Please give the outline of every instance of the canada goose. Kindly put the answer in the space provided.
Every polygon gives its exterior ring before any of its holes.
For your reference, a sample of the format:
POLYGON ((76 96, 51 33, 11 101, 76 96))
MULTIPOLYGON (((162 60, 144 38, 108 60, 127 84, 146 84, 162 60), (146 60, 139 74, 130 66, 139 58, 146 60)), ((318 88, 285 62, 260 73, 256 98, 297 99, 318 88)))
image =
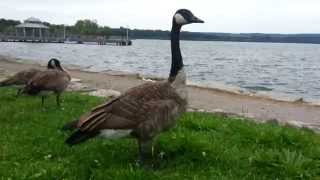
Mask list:
POLYGON ((64 129, 70 129, 75 128, 79 129, 66 140, 66 144, 73 145, 83 142, 88 139, 96 136, 101 135, 107 138, 122 137, 130 134, 138 140, 140 158, 140 162, 144 164, 146 160, 152 156, 152 142, 154 137, 160 133, 174 126, 177 120, 180 116, 186 110, 187 102, 186 75, 183 69, 183 62, 180 50, 179 39, 180 30, 183 25, 194 23, 201 23, 205 22, 195 17, 188 9, 180 9, 174 14, 173 18, 171 34, 171 47, 172 59, 170 75, 167 81, 153 83, 149 82, 130 89, 125 93, 119 97, 110 100, 104 104, 96 107, 88 113, 83 115, 76 121, 71 122, 65 125, 64 129))
POLYGON ((23 89, 22 92, 23 93, 31 95, 36 95, 40 93, 42 97, 42 106, 44 103, 44 101, 46 93, 45 92, 49 91, 53 91, 56 95, 56 101, 58 106, 60 106, 60 96, 62 92, 66 89, 70 82, 71 78, 68 72, 62 68, 59 60, 55 59, 53 59, 53 61, 49 64, 51 64, 53 68, 48 70, 37 73, 27 84, 23 89))
MULTIPOLYGON (((20 87, 18 89, 17 95, 19 95, 22 89, 22 86, 25 86, 28 82, 30 80, 37 74, 40 72, 44 71, 42 70, 32 68, 30 69, 21 71, 15 74, 11 77, 0 82, 0 87, 9 86, 16 86, 20 87)), ((47 67, 47 69, 53 69, 53 63, 54 59, 50 59, 48 62, 47 67)))

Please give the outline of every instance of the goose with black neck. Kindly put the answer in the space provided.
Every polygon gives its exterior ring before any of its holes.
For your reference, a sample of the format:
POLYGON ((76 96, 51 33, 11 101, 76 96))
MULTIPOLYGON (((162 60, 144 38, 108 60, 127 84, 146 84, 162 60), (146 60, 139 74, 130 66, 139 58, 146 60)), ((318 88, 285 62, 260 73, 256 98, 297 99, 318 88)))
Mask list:
POLYGON ((186 75, 183 69, 183 61, 180 50, 179 38, 182 25, 194 23, 203 23, 203 21, 193 15, 192 12, 186 9, 180 9, 173 16, 171 36, 171 49, 172 57, 171 68, 168 80, 163 82, 147 83, 131 88, 119 97, 110 100, 105 103, 94 108, 89 112, 81 116, 80 118, 65 125, 63 129, 77 129, 66 141, 67 144, 72 145, 78 144, 99 135, 108 138, 117 138, 126 136, 130 136, 137 139, 140 158, 139 161, 145 165, 148 160, 152 159, 152 143, 154 138, 159 134, 175 126, 176 122, 182 114, 186 111, 187 103, 186 75))
POLYGON ((60 61, 57 59, 53 58, 51 62, 50 60, 50 65, 52 68, 45 71, 43 71, 37 74, 31 79, 30 79, 26 85, 22 90, 23 95, 24 94, 35 95, 41 95, 42 99, 42 106, 44 105, 44 101, 45 97, 50 93, 48 92, 54 92, 56 95, 56 100, 57 106, 60 106, 60 97, 62 93, 67 87, 70 83, 71 77, 67 70, 64 69, 61 65, 60 61))
MULTIPOLYGON (((0 87, 12 86, 16 86, 18 87, 17 96, 19 96, 23 88, 32 78, 38 74, 38 73, 43 72, 43 70, 31 68, 32 69, 29 69, 18 72, 11 77, 8 78, 0 82, 0 87)), ((47 69, 54 69, 54 65, 53 67, 54 61, 56 59, 50 59, 47 64, 47 69)))

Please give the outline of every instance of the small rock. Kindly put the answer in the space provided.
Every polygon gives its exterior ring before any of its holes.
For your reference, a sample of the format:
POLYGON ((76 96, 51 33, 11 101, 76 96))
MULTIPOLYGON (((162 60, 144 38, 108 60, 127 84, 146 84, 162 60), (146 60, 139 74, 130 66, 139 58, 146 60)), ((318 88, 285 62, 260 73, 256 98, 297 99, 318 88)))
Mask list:
POLYGON ((110 89, 109 90, 103 89, 98 89, 98 90, 87 93, 92 96, 105 97, 118 97, 122 94, 118 91, 117 91, 110 89))
POLYGON ((294 99, 294 103, 304 103, 305 102, 303 98, 299 98, 295 100, 294 99))
POLYGON ((187 111, 190 112, 196 112, 198 110, 194 108, 188 108, 187 111))
POLYGON ((305 124, 303 122, 295 121, 289 121, 288 120, 287 125, 295 127, 299 127, 300 128, 305 127, 305 124))
POLYGON ((96 90, 96 89, 84 84, 77 82, 71 82, 68 87, 68 90, 71 91, 80 91, 85 92, 92 91, 96 90))
POLYGON ((146 81, 153 81, 151 82, 157 81, 161 81, 165 80, 165 78, 153 76, 148 76, 150 75, 146 76, 141 76, 140 73, 138 78, 143 80, 146 81))
POLYGON ((145 79, 147 78, 142 77, 142 80, 148 82, 156 82, 154 80, 150 79, 145 79))
POLYGON ((223 113, 225 111, 221 109, 214 109, 209 112, 219 113, 223 113))
POLYGON ((299 128, 306 128, 314 130, 316 132, 320 132, 320 124, 310 123, 301 122, 297 121, 289 121, 285 123, 289 126, 291 126, 299 128))
POLYGON ((253 119, 257 118, 256 117, 255 115, 250 113, 246 113, 245 116, 245 117, 253 119))
POLYGON ((76 78, 71 78, 71 82, 81 82, 83 80, 76 78))

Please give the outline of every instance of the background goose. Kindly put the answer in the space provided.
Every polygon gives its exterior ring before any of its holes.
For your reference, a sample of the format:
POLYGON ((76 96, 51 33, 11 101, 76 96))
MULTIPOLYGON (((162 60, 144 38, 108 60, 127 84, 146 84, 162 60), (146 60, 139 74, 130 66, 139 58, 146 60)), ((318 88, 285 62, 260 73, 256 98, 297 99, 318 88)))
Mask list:
MULTIPOLYGON (((28 82, 30 80, 37 74, 40 72, 44 71, 42 70, 32 68, 30 69, 21 71, 15 74, 11 77, 0 82, 0 87, 9 86, 25 86, 28 82)), ((47 67, 47 69, 54 69, 53 62, 54 64, 54 59, 50 59, 48 62, 47 67)), ((19 95, 22 89, 19 87, 17 94, 18 95, 19 95)))
POLYGON ((58 106, 60 106, 60 96, 62 92, 66 89, 70 82, 71 78, 69 74, 65 69, 61 67, 60 61, 56 59, 52 59, 54 60, 50 63, 52 65, 53 69, 48 69, 48 70, 37 73, 27 84, 21 92, 27 94, 32 95, 36 95, 40 93, 41 93, 42 99, 42 106, 44 103, 44 101, 46 94, 47 91, 51 91, 55 93, 56 95, 56 101, 58 106))
POLYGON ((108 138, 130 135, 137 138, 139 147, 140 161, 142 163, 150 157, 152 153, 152 139, 158 134, 174 126, 177 120, 186 109, 187 103, 186 80, 186 75, 183 69, 183 62, 180 50, 179 39, 180 30, 183 25, 194 23, 203 23, 203 21, 194 16, 189 10, 181 9, 174 14, 171 35, 171 41, 172 61, 170 75, 166 82, 147 83, 130 89, 120 97, 112 99, 104 104, 94 108, 92 111, 84 115, 77 121, 72 122, 66 125, 64 129, 75 127, 79 129, 71 135, 66 141, 67 144, 72 145, 80 143, 90 138, 100 135, 104 136, 108 138))

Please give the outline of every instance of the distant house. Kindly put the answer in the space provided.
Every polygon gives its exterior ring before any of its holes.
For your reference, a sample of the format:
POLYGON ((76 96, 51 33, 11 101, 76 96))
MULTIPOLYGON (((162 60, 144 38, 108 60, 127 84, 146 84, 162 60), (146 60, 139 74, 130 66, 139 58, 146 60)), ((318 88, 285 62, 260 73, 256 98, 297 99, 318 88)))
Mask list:
POLYGON ((40 40, 44 38, 49 36, 49 27, 43 24, 40 19, 32 17, 31 17, 23 21, 25 22, 16 26, 15 25, 16 31, 16 36, 30 39, 38 39, 40 40))

